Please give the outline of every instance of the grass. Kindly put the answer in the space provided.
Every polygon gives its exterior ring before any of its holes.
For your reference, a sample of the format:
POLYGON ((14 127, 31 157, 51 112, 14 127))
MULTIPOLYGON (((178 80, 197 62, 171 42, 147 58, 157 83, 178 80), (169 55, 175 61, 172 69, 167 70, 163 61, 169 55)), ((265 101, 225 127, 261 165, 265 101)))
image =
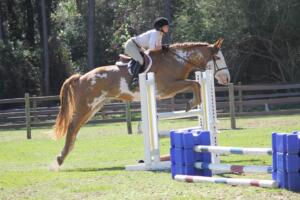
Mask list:
MULTIPOLYGON (((181 183, 172 180, 169 172, 132 172, 124 171, 124 165, 133 164, 143 157, 143 139, 141 135, 126 135, 126 123, 121 123, 104 125, 86 126, 80 130, 74 149, 67 159, 60 172, 49 172, 47 168, 64 145, 64 140, 58 141, 51 140, 49 136, 51 129, 33 129, 32 134, 33 140, 26 140, 26 130, 0 131, 0 199, 173 199, 178 200, 191 199, 300 199, 300 194, 278 189, 268 189, 252 187, 240 187, 218 184, 199 183, 195 184, 181 183)), ((271 147, 271 132, 289 132, 300 129, 299 119, 300 115, 292 115, 288 116, 271 116, 239 118, 237 122, 238 130, 229 130, 230 122, 227 118, 221 119, 218 126, 220 130, 219 141, 220 145, 258 147, 271 147)), ((271 164, 271 158, 264 156, 232 156, 222 156, 224 162, 239 164, 257 164, 262 165, 271 164)), ((183 128, 196 125, 196 120, 176 120, 159 123, 161 129, 183 128)), ((169 139, 161 139, 162 153, 169 153, 169 139)), ((270 179, 269 175, 251 174, 253 175, 241 175, 238 177, 270 179)), ((233 177, 238 175, 227 175, 233 177)))

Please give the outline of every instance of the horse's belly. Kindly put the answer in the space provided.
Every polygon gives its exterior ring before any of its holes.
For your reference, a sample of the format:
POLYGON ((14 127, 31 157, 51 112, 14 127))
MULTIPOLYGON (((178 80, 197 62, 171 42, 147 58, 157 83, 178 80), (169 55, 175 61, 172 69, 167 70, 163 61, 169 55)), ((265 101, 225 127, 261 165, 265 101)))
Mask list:
POLYGON ((118 98, 123 100, 130 101, 140 101, 140 93, 138 92, 133 92, 135 93, 128 91, 130 92, 123 92, 118 95, 118 98))

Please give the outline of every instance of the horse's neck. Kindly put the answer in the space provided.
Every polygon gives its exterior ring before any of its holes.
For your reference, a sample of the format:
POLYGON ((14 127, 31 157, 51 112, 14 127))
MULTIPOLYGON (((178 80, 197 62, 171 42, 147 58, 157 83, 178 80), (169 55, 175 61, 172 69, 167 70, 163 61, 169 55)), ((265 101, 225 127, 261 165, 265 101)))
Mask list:
POLYGON ((156 71, 166 71, 169 73, 168 76, 172 75, 170 74, 174 75, 181 76, 177 78, 187 79, 186 78, 192 70, 193 72, 192 66, 183 59, 182 58, 184 58, 183 56, 186 56, 189 54, 184 55, 184 53, 182 54, 177 54, 179 55, 174 54, 175 52, 173 49, 174 53, 170 52, 159 52, 152 55, 154 59, 155 61, 156 59, 155 65, 153 70, 156 71), (158 68, 160 68, 165 68, 162 70, 158 68), (181 58, 178 56, 181 56, 183 57, 181 58))

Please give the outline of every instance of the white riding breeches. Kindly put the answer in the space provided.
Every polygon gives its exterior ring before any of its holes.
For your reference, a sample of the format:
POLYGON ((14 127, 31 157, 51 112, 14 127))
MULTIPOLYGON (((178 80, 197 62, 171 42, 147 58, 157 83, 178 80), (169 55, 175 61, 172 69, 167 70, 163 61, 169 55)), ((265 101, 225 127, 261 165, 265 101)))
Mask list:
POLYGON ((142 66, 144 62, 143 58, 140 53, 139 48, 132 40, 133 39, 129 39, 125 44, 124 46, 125 52, 125 53, 131 57, 135 60, 139 62, 142 66))

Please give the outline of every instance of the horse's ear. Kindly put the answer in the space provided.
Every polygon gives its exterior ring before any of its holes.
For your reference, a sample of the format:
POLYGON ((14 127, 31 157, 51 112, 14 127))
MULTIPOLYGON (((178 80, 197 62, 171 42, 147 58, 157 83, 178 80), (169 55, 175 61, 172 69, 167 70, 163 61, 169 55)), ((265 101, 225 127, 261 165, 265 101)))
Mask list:
POLYGON ((224 40, 223 38, 220 38, 214 43, 213 48, 213 52, 214 54, 218 53, 218 52, 220 49, 224 40))

